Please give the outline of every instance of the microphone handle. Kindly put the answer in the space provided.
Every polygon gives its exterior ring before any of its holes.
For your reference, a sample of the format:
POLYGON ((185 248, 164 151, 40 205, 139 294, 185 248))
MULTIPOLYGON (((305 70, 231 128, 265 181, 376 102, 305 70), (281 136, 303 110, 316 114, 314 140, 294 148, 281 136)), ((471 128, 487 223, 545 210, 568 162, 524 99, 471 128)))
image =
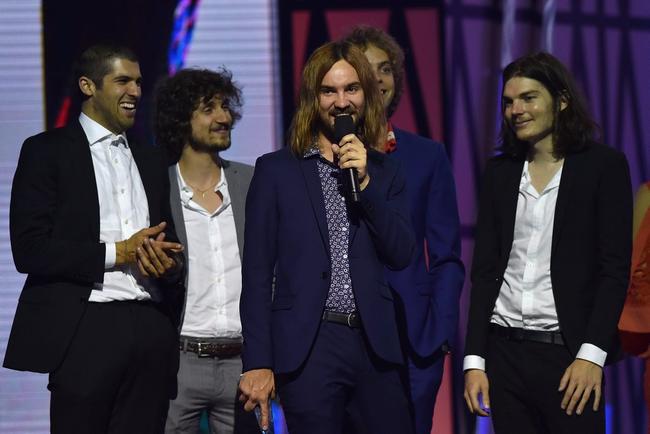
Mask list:
POLYGON ((359 183, 358 174, 356 168, 349 168, 344 170, 346 172, 345 176, 347 179, 348 191, 350 200, 354 203, 358 203, 361 201, 360 194, 360 187, 359 183))

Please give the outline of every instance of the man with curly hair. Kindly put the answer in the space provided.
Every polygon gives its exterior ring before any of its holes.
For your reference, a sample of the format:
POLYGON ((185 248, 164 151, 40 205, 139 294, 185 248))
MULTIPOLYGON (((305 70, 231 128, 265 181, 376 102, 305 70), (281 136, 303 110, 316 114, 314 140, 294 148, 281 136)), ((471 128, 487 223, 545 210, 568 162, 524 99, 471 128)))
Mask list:
MULTIPOLYGON (((412 226, 417 236, 417 250, 408 268, 403 271, 387 271, 389 284, 400 295, 398 314, 403 350, 408 360, 410 395, 417 434, 429 433, 437 394, 442 380, 445 354, 453 348, 458 322, 459 300, 464 278, 464 268, 460 258, 460 233, 454 181, 449 162, 442 144, 397 128, 389 122, 384 151, 401 163, 406 173, 412 226)), ((395 40, 381 29, 359 25, 345 38, 363 51, 371 64, 381 92, 388 119, 394 114, 404 89, 404 53, 395 40)))
POLYGON ((179 237, 184 245, 188 270, 185 282, 186 291, 180 318, 180 365, 178 375, 179 394, 171 403, 166 424, 166 433, 197 433, 202 412, 208 411, 210 430, 218 433, 255 432, 255 418, 237 411, 236 398, 239 375, 242 371, 241 352, 241 324, 239 316, 239 301, 241 290, 241 256, 243 249, 244 203, 253 170, 251 166, 228 161, 220 157, 220 153, 230 147, 232 127, 241 117, 242 94, 228 69, 216 71, 193 69, 185 69, 159 83, 156 95, 154 126, 157 142, 166 149, 169 159, 170 198, 172 213, 179 237))

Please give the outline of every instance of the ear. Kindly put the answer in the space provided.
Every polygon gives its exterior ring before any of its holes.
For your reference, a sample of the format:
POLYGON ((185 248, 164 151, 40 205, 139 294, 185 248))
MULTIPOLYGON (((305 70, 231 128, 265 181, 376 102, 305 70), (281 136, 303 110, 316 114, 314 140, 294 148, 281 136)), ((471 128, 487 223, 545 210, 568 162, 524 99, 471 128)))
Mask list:
POLYGON ((96 89, 94 82, 89 78, 85 76, 81 76, 78 80, 78 85, 81 91, 84 95, 88 97, 92 97, 95 93, 96 89))
POLYGON ((567 94, 566 96, 566 92, 562 92, 562 93, 559 98, 560 106, 560 111, 562 111, 567 108, 569 104, 569 100, 567 94))

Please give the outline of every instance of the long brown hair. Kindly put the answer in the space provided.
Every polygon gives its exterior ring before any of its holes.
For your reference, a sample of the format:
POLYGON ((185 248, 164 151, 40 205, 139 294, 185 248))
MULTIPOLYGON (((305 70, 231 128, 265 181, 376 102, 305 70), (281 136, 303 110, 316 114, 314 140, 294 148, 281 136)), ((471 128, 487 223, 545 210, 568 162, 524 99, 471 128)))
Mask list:
POLYGON ((359 119, 356 133, 360 140, 368 147, 380 150, 386 140, 386 121, 382 98, 372 69, 363 52, 350 43, 338 41, 325 44, 315 50, 309 58, 303 70, 302 82, 300 88, 298 106, 289 130, 289 145, 295 155, 302 156, 308 148, 312 146, 314 140, 318 133, 319 101, 320 88, 324 77, 334 64, 340 60, 345 60, 356 70, 364 95, 365 105, 362 118, 359 119))

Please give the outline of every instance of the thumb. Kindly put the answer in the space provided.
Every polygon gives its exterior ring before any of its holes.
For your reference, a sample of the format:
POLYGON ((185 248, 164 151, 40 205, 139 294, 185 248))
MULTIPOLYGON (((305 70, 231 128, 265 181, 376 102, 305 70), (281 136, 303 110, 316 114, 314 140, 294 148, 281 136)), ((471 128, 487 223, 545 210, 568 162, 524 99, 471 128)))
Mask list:
POLYGON ((564 391, 567 385, 569 377, 569 375, 568 368, 564 373, 561 379, 558 390, 560 392, 564 391))
POLYGON ((155 235, 163 231, 166 226, 166 222, 162 222, 160 223, 151 227, 143 229, 143 233, 148 236, 155 235))

